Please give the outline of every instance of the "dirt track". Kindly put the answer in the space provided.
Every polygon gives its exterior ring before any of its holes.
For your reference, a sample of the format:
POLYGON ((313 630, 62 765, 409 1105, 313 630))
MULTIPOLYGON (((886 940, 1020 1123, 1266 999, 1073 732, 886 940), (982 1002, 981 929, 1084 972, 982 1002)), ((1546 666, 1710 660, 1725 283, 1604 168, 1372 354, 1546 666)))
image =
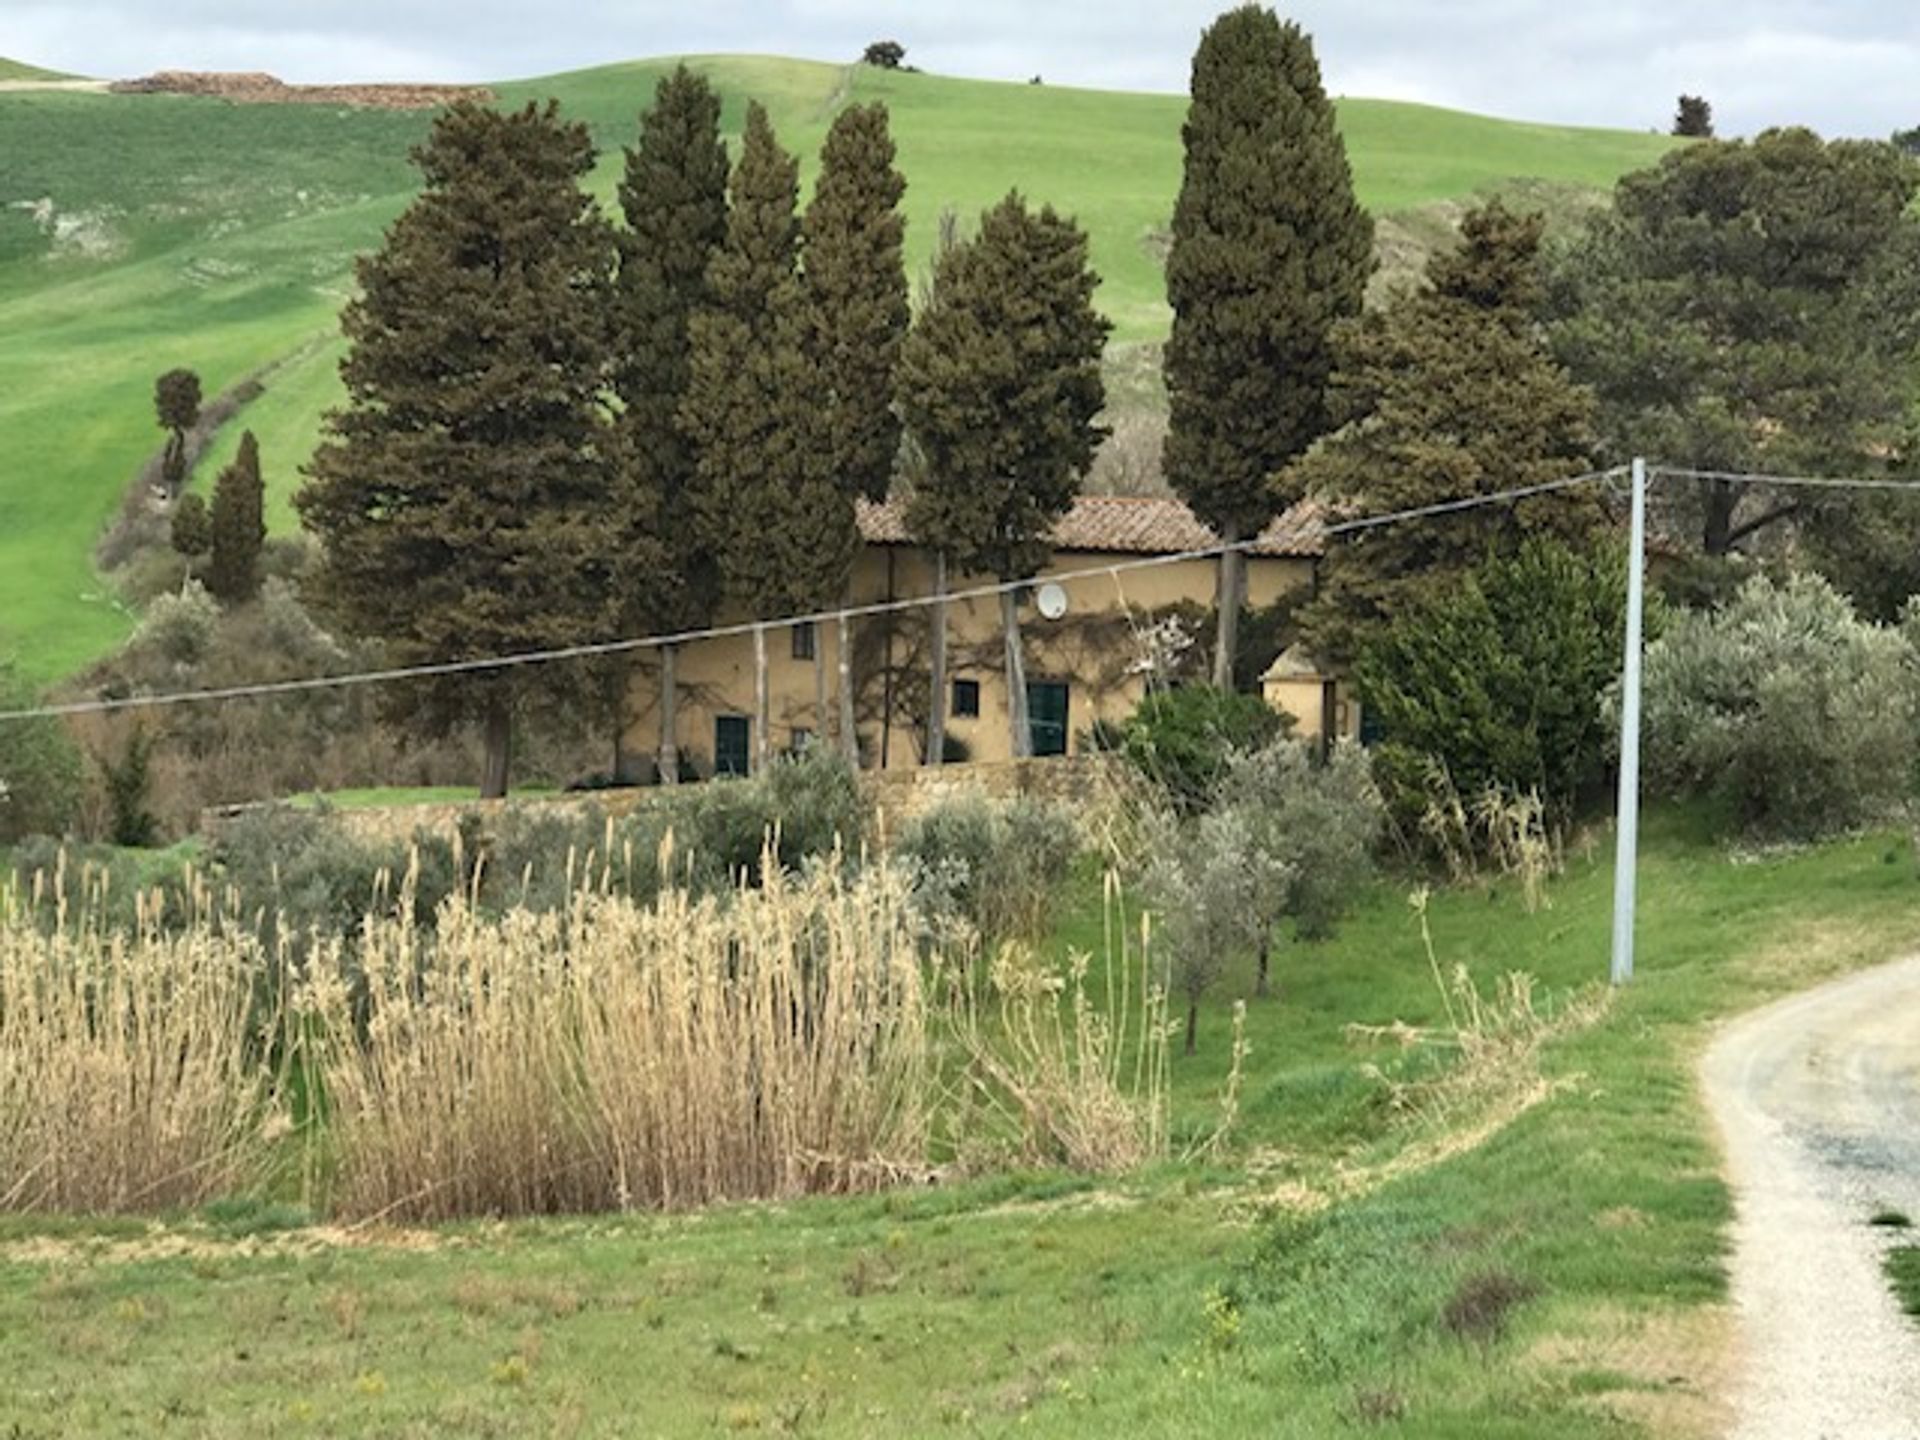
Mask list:
POLYGON ((1900 1313, 1882 1276, 1882 1251, 1900 1235, 1867 1224, 1876 1210, 1895 1208, 1920 1220, 1920 957, 1913 957, 1778 1002, 1731 1024, 1713 1044, 1701 1068, 1707 1094, 1721 1127, 1738 1206, 1731 1284, 1741 1326, 1742 1379, 1735 1397, 1734 1440, 1920 1440, 1920 1326, 1900 1313))

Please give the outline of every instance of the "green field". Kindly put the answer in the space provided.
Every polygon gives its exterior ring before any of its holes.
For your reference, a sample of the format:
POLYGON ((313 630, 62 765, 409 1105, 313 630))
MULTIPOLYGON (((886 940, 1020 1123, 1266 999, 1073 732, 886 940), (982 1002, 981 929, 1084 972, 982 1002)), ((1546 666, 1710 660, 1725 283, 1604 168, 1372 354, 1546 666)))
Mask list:
POLYGON ((64 73, 13 60, 0 56, 0 82, 15 81, 53 81, 77 78, 64 73))
MULTIPOLYGON (((36 678, 60 677, 115 646, 132 622, 91 567, 90 548, 140 462, 158 444, 149 405, 152 377, 175 364, 198 369, 209 394, 298 351, 240 423, 260 434, 275 526, 293 523, 287 500, 337 388, 336 314, 351 284, 351 257, 376 243, 414 186, 405 154, 430 123, 422 114, 300 106, 242 106, 188 97, 16 92, 0 99, 0 649, 36 678)), ((1182 98, 973 81, 768 58, 697 58, 726 96, 725 125, 736 132, 749 96, 768 104, 782 138, 810 163, 835 109, 853 98, 888 102, 907 179, 910 263, 923 266, 943 207, 971 216, 1013 186, 1075 214, 1090 228, 1105 308, 1122 343, 1155 339, 1167 324, 1155 247, 1177 185, 1182 98)), ((1407 212, 1510 182, 1595 188, 1655 159, 1671 142, 1654 135, 1528 125, 1397 103, 1351 100, 1340 106, 1362 199, 1379 212, 1407 212)), ((552 96, 592 126, 604 153, 595 185, 610 198, 620 156, 667 61, 646 61, 500 85, 505 104, 552 96)), ((232 453, 236 431, 200 466, 200 484, 232 453)))
MULTIPOLYGON (((28 1217, 0 1220, 0 1424, 6 1434, 360 1435, 1269 1436, 1300 1440, 1367 1432, 1435 1440, 1704 1436, 1733 1345, 1723 1264, 1731 1206, 1691 1070, 1710 1019, 1909 947, 1920 933, 1920 890, 1906 843, 1883 836, 1735 862, 1671 814, 1653 819, 1643 860, 1640 974, 1598 1023, 1552 1044, 1544 1064, 1549 1095, 1501 1127, 1462 1111, 1440 1126, 1397 1119, 1367 1065, 1394 1055, 1350 1040, 1347 1023, 1439 1018, 1428 961, 1402 895, 1382 887, 1332 943, 1282 948, 1274 999, 1252 1002, 1242 1118, 1224 1155, 1107 1182, 1040 1173, 856 1199, 722 1208, 692 1217, 567 1218, 417 1231, 311 1232, 287 1205, 231 1204, 165 1224, 28 1217), (1461 1301, 1503 1289, 1514 1304, 1489 1314, 1461 1301)), ((1611 875, 1605 858, 1580 858, 1533 915, 1505 887, 1447 892, 1431 909, 1439 962, 1468 964, 1484 987, 1509 968, 1536 973, 1543 1006, 1605 973, 1611 875)), ((1175 1063, 1175 1135, 1190 1139, 1211 1127, 1228 1054, 1228 1001, 1249 993, 1244 971, 1208 1001, 1199 1057, 1175 1063)), ((1099 917, 1089 876, 1060 943, 1097 944, 1099 917)))

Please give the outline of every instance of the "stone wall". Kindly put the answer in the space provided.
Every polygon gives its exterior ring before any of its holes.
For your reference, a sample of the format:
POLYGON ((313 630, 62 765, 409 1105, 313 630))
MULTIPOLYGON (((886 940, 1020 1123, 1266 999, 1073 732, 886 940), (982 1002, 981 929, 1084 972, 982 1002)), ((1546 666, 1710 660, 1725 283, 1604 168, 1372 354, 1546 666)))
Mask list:
MULTIPOLYGON (((1108 779, 1117 759, 1102 753, 863 773, 861 779, 882 834, 940 802, 970 794, 1001 800, 1025 796, 1058 803, 1078 812, 1090 825, 1112 791, 1108 779)), ((476 819, 483 830, 505 810, 586 810, 621 817, 655 802, 670 792, 649 787, 544 796, 346 809, 331 812, 334 821, 356 838, 371 842, 403 841, 422 831, 451 838, 467 816, 476 819)), ((237 806, 203 813, 200 829, 211 838, 253 807, 237 806)))

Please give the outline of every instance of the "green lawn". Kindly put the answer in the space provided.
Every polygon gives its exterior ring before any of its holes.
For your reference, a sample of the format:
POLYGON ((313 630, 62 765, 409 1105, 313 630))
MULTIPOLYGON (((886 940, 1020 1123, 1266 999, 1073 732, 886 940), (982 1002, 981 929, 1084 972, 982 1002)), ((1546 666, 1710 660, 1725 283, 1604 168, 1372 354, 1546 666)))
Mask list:
MULTIPOLYGON (((241 106, 190 97, 25 92, 0 95, 0 437, 0 648, 36 679, 63 676, 115 646, 133 623, 92 569, 91 547, 141 461, 159 442, 149 406, 153 376, 175 364, 197 368, 210 395, 281 358, 295 357, 238 423, 260 435, 274 528, 293 525, 289 496, 338 390, 337 311, 351 284, 351 257, 373 246, 415 186, 405 154, 427 131, 428 115, 309 106, 241 106)), ((970 217, 1013 186, 1077 215, 1090 228, 1106 308, 1121 344, 1157 339, 1167 322, 1154 240, 1170 214, 1179 167, 1180 98, 986 82, 760 57, 702 57, 692 63, 711 74, 726 98, 724 125, 737 134, 748 96, 768 104, 781 136, 810 169, 832 113, 849 99, 882 99, 891 107, 907 189, 909 260, 923 266, 943 207, 970 217)), ((1527 125, 1396 103, 1354 100, 1341 102, 1361 197, 1379 211, 1401 211, 1513 181, 1595 187, 1656 159, 1672 142, 1656 135, 1527 125)), ((554 96, 592 127, 604 153, 595 188, 611 200, 620 154, 668 61, 654 60, 500 85, 504 104, 554 96)), ((202 485, 233 452, 237 428, 199 468, 202 485)))
MULTIPOLYGON (((166 1227, 50 1219, 1 1221, 0 1422, 21 1434, 361 1435, 1148 1435, 1321 1437, 1366 1432, 1442 1440, 1704 1434, 1704 1391, 1729 1353, 1723 1259, 1730 1206, 1691 1073, 1707 1020, 1910 946, 1920 931, 1920 889, 1906 844, 1880 836, 1767 859, 1731 861, 1670 816, 1658 818, 1645 848, 1639 977, 1598 1025, 1558 1043, 1546 1059, 1553 1094, 1477 1146, 1435 1151, 1394 1180, 1379 1168, 1446 1135, 1394 1120, 1345 1024, 1436 1018, 1429 967, 1402 896, 1382 888, 1331 944, 1283 950, 1276 999, 1252 1003, 1244 1115, 1229 1155, 1104 1183, 1057 1175, 1014 1177, 863 1199, 733 1207, 697 1216, 562 1219, 344 1239, 275 1234, 285 1213, 238 1206, 166 1227), (1473 1329, 1500 1307, 1465 1303, 1502 1290, 1525 1298, 1498 1328, 1473 1329), (1316 1213, 1298 1201, 1308 1190, 1345 1196, 1316 1213)), ((1469 963, 1482 979, 1522 966, 1559 991, 1605 974, 1610 877, 1604 860, 1577 859, 1545 912, 1527 915, 1505 890, 1437 896, 1431 919, 1442 964, 1469 963)), ((1198 1058, 1175 1063, 1176 1129, 1203 1131, 1226 1063, 1228 1002, 1249 986, 1240 973, 1210 1003, 1198 1058)), ((1097 903, 1085 882, 1061 943, 1098 935, 1097 903)))

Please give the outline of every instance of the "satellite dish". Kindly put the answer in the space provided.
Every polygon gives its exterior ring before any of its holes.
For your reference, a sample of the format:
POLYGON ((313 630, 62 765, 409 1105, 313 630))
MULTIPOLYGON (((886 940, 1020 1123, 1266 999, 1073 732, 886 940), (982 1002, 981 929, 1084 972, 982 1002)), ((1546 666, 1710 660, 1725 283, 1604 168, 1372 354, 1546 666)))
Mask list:
POLYGON ((1057 620, 1066 614, 1068 607, 1068 597, 1064 588, 1056 583, 1049 582, 1039 587, 1036 596, 1036 606, 1041 616, 1049 620, 1057 620))

